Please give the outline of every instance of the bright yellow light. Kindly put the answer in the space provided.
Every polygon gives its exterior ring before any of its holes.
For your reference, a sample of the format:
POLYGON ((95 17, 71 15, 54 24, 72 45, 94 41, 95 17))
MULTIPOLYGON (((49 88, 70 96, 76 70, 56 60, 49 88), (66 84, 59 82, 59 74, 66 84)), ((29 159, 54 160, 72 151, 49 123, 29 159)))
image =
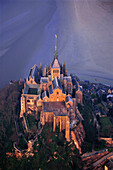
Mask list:
POLYGON ((55 34, 55 38, 57 38, 57 34, 55 34))

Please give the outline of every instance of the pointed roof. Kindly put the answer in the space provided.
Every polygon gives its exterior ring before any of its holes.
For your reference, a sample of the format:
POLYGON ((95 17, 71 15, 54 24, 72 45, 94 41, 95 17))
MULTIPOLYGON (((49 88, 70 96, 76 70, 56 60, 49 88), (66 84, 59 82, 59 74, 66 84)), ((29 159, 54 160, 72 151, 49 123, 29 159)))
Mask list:
POLYGON ((51 62, 51 67, 54 68, 60 68, 60 63, 58 59, 59 58, 55 58, 54 56, 54 59, 52 63, 51 62))
POLYGON ((37 98, 37 100, 41 99, 41 98, 40 94, 37 98))
POLYGON ((51 67, 54 68, 60 68, 60 63, 58 59, 57 48, 57 35, 55 33, 55 46, 54 59, 52 63, 51 62, 51 67))
POLYGON ((30 76, 33 78, 33 76, 37 76, 39 71, 38 66, 35 64, 31 69, 29 75, 30 76))
POLYGON ((52 94, 53 93, 53 89, 51 84, 49 87, 49 93, 52 94))
POLYGON ((62 90, 62 87, 59 79, 58 78, 57 76, 52 82, 53 86, 53 89, 57 89, 58 88, 62 90))
POLYGON ((30 75, 32 79, 34 77, 35 82, 39 83, 38 82, 39 76, 39 69, 37 65, 35 64, 31 69, 29 75, 29 77, 30 75))
POLYGON ((47 91, 44 91, 42 94, 42 99, 47 96, 48 97, 47 91))
POLYGON ((71 96, 68 95, 66 98, 66 102, 70 102, 69 101, 73 103, 73 101, 71 97, 71 96))

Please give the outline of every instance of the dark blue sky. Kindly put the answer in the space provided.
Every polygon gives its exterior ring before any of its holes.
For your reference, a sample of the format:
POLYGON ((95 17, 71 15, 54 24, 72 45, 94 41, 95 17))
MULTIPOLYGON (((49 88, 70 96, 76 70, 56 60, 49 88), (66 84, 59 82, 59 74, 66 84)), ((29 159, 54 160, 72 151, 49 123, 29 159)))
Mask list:
POLYGON ((58 48, 59 60, 64 63, 65 60, 68 70, 68 72, 77 74, 83 79, 89 79, 94 80, 94 78, 98 78, 98 81, 101 81, 105 83, 109 83, 113 85, 113 28, 113 0, 42 0, 2 0, 0 3, 0 74, 0 87, 8 83, 12 79, 19 79, 27 76, 30 68, 35 64, 39 65, 41 61, 43 65, 51 62, 54 56, 54 34, 58 34, 58 48))

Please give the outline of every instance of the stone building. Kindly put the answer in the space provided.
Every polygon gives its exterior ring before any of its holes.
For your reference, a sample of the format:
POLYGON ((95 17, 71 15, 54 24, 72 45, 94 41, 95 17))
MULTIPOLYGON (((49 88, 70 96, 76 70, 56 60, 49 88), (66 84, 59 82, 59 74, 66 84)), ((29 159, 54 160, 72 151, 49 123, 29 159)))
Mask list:
POLYGON ((65 139, 66 137, 67 141, 70 141, 70 126, 69 115, 68 115, 66 106, 64 101, 58 101, 60 102, 55 101, 51 102, 43 102, 42 110, 40 118, 41 124, 43 125, 47 122, 52 124, 53 122, 53 131, 55 131, 57 125, 58 127, 60 124, 60 133, 64 128, 65 130, 65 139))
POLYGON ((43 126, 46 122, 47 122, 51 124, 53 127, 53 131, 55 131, 57 125, 61 126, 60 127, 60 131, 65 130, 65 137, 67 141, 70 141, 70 135, 71 137, 70 128, 73 128, 73 126, 76 126, 76 122, 80 119, 75 117, 76 113, 77 102, 82 104, 82 92, 80 88, 80 86, 78 89, 76 93, 76 99, 72 99, 71 95, 72 95, 73 86, 72 82, 72 78, 71 76, 67 76, 67 70, 65 65, 62 67, 59 61, 57 53, 57 41, 56 39, 54 59, 50 65, 50 66, 46 65, 44 71, 44 75, 42 78, 42 71, 40 75, 40 70, 35 64, 31 69, 29 75, 24 84, 24 88, 22 92, 21 99, 21 108, 20 117, 24 117, 24 114, 32 114, 33 112, 37 112, 39 107, 41 107, 40 121, 43 126))
POLYGON ((25 83, 24 86, 24 88, 22 92, 21 99, 21 108, 20 117, 23 117, 23 114, 27 112, 27 113, 31 113, 35 111, 36 111, 38 104, 39 104, 38 101, 40 94, 39 96, 40 90, 40 85, 38 84, 29 84, 25 83))

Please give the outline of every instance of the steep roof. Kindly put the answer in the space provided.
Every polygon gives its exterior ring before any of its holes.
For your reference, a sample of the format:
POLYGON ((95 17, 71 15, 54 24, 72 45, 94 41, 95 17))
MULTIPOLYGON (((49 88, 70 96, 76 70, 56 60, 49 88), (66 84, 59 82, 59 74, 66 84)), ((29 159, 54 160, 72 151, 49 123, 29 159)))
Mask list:
POLYGON ((50 85, 49 88, 49 93, 52 94, 53 92, 52 85, 50 85))
POLYGON ((63 80, 63 74, 60 74, 60 79, 63 80))
POLYGON ((31 69, 29 75, 30 76, 33 78, 33 76, 36 76, 38 74, 39 70, 37 66, 38 65, 34 65, 31 69))
POLYGON ((60 63, 58 59, 57 48, 57 35, 55 33, 55 48, 54 59, 52 63, 51 62, 51 67, 54 68, 60 68, 60 63))
POLYGON ((30 75, 32 79, 34 77, 35 78, 35 82, 39 83, 38 82, 39 78, 39 67, 38 69, 37 65, 34 65, 31 69, 29 75, 29 77, 30 75))
POLYGON ((44 107, 44 112, 52 112, 56 115, 54 116, 67 116, 67 110, 65 104, 65 102, 43 102, 43 107, 44 105, 43 109, 44 107))
POLYGON ((78 88, 82 93, 82 87, 80 86, 78 88))
POLYGON ((51 75, 49 75, 49 81, 51 81, 51 75))
POLYGON ((52 63, 51 62, 51 67, 54 68, 60 68, 60 63, 57 57, 54 57, 54 59, 52 63))
POLYGON ((71 97, 71 96, 68 95, 66 98, 66 102, 72 101, 71 102, 73 103, 73 101, 71 97))
POLYGON ((48 97, 47 91, 44 91, 42 94, 42 99, 47 96, 48 97))
POLYGON ((54 77, 56 78, 52 81, 53 87, 53 89, 60 88, 58 89, 62 89, 62 87, 59 79, 57 78, 59 77, 54 77))
POLYGON ((30 92, 32 91, 38 91, 36 93, 38 94, 40 90, 40 85, 38 84, 26 84, 25 82, 25 87, 23 93, 24 94, 35 94, 30 92), (32 89, 32 90, 31 91, 31 89, 32 89))
POLYGON ((41 99, 41 98, 40 94, 37 98, 37 100, 41 99))

